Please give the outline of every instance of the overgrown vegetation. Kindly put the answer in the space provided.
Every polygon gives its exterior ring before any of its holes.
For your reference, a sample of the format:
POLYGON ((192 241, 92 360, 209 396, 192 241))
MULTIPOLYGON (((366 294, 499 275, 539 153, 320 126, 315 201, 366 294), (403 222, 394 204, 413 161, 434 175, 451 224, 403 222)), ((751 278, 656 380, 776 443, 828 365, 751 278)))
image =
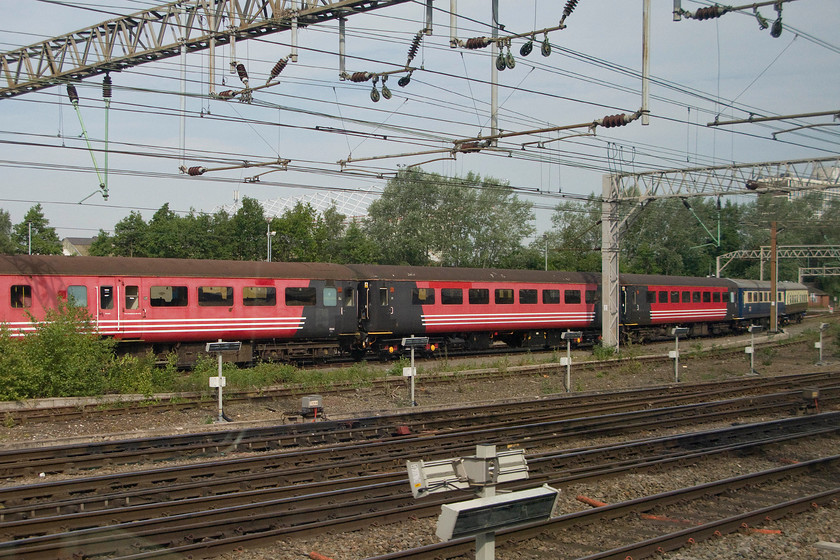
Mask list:
MULTIPOLYGON (((86 309, 60 301, 57 308, 49 310, 43 320, 32 320, 32 328, 23 334, 10 331, 7 325, 0 326, 0 400, 8 401, 35 398, 86 396, 97 396, 107 394, 141 394, 149 397, 156 393, 187 392, 211 393, 208 378, 218 375, 218 362, 210 356, 201 358, 190 373, 178 370, 174 354, 165 365, 158 365, 151 354, 142 357, 114 355, 115 341, 95 335, 93 322, 86 309)), ((360 364, 338 370, 302 370, 290 365, 263 363, 243 370, 230 363, 223 363, 223 373, 227 379, 227 387, 234 390, 254 390, 278 384, 298 384, 308 389, 318 389, 337 383, 346 383, 360 387, 367 386, 375 379, 388 375, 401 375, 403 366, 408 366, 407 360, 399 360, 388 372, 378 371, 360 364)))

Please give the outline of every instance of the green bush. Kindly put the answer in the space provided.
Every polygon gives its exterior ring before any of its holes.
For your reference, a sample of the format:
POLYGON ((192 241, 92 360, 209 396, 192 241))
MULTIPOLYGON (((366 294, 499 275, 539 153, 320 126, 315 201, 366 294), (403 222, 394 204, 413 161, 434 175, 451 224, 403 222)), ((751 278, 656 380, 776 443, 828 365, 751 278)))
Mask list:
POLYGON ((39 321, 32 318, 34 329, 21 337, 12 337, 8 329, 3 329, 0 356, 3 385, 0 389, 0 398, 11 400, 25 398, 56 397, 103 394, 113 361, 114 342, 95 335, 92 321, 86 309, 73 306, 64 301, 59 301, 57 308, 47 310, 44 319, 39 321))

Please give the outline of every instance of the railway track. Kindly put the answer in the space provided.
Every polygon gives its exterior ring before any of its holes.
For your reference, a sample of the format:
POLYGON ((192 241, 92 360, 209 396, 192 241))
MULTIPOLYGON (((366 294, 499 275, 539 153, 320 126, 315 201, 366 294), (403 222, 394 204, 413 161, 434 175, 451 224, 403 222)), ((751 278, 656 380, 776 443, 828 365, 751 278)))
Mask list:
MULTIPOLYGON (((403 469, 357 479, 349 469, 349 477, 330 482, 287 487, 280 486, 249 492, 232 489, 221 495, 185 498, 170 487, 153 489, 148 493, 155 498, 148 503, 135 493, 108 496, 105 501, 55 501, 42 506, 4 507, 0 533, 6 541, 0 544, 0 558, 35 558, 69 556, 123 558, 202 557, 279 538, 355 528, 368 523, 437 514, 441 504, 456 498, 451 496, 415 501, 411 496, 403 469), (127 505, 114 505, 122 499, 127 505)), ((801 438, 836 437, 840 426, 840 412, 809 416, 743 426, 566 451, 546 452, 530 456, 531 481, 508 486, 512 489, 546 483, 557 486, 639 471, 699 463, 721 454, 743 454, 801 438)), ((443 550, 436 547, 434 554, 423 556, 429 551, 410 551, 393 558, 429 558, 443 550)), ((212 481, 203 481, 204 488, 215 486, 212 481)), ((342 470, 344 466, 326 465, 342 470)), ((525 534, 513 538, 531 538, 525 534)))
MULTIPOLYGON (((529 539, 559 553, 557 557, 585 560, 625 560, 629 558, 641 558, 688 546, 698 541, 758 525, 795 513, 837 502, 840 498, 840 488, 837 484, 837 473, 840 468, 840 455, 828 457, 663 493, 612 505, 607 504, 584 512, 568 514, 522 528, 497 532, 496 543, 499 547, 516 544, 519 552, 527 552, 529 539), (597 530, 581 531, 581 527, 597 526, 597 530)), ((466 557, 474 548, 474 539, 464 538, 434 545, 368 558, 372 560, 422 559, 466 557)))
MULTIPOLYGON (((62 404, 62 399, 45 399, 46 404, 18 403, 0 403, 5 421, 17 424, 76 420, 107 415, 126 415, 173 410, 191 410, 213 402, 206 392, 183 393, 154 395, 151 399, 139 395, 92 397, 85 399, 73 399, 73 404, 62 404)), ((228 390, 225 394, 225 401, 229 404, 240 402, 270 402, 310 395, 314 392, 324 395, 341 395, 355 392, 358 386, 356 382, 330 382, 330 386, 279 386, 247 391, 228 390)), ((476 381, 495 379, 501 376, 507 378, 537 375, 554 375, 565 372, 565 368, 555 363, 505 367, 503 372, 494 367, 453 373, 427 374, 422 375, 423 383, 436 384, 458 383, 465 380, 476 381)), ((672 362, 666 353, 650 355, 575 362, 575 371, 615 368, 630 363, 653 365, 672 362)), ((373 390, 384 393, 401 389, 405 382, 401 377, 384 377, 365 381, 373 390)), ((794 339, 757 342, 756 347, 780 347, 810 344, 810 341, 794 339)), ((721 354, 741 354, 743 345, 736 341, 731 348, 718 347, 715 351, 721 354)), ((279 411, 294 417, 298 411, 279 411)), ((691 354, 687 351, 683 356, 684 361, 691 359, 691 354)))
MULTIPOLYGON (((802 389, 808 387, 820 388, 820 400, 827 404, 838 399, 837 374, 832 371, 761 379, 747 379, 692 385, 673 385, 608 393, 558 395, 532 401, 509 402, 467 407, 457 410, 434 410, 357 418, 335 421, 228 430, 195 434, 21 449, 0 450, 0 476, 10 479, 65 473, 88 472, 102 467, 225 455, 237 452, 265 452, 283 449, 305 449, 318 445, 341 445, 355 442, 401 440, 413 435, 436 434, 440 440, 447 433, 454 437, 480 426, 508 431, 518 429, 520 433, 530 433, 531 425, 540 423, 554 429, 572 430, 576 423, 594 424, 593 411, 602 416, 668 406, 677 411, 694 403, 709 403, 710 410, 753 406, 754 402, 773 403, 780 410, 791 410, 811 404, 802 400, 802 389)), ((315 452, 303 450, 300 454, 312 456, 315 452)))

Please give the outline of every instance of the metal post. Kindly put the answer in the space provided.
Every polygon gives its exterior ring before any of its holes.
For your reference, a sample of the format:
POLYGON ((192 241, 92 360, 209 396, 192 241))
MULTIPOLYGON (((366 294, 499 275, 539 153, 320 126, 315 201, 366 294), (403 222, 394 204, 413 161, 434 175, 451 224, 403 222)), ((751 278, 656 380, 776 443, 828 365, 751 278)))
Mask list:
POLYGON ((222 352, 217 353, 218 367, 218 374, 220 382, 218 389, 218 422, 220 423, 224 422, 223 407, 223 384, 221 380, 223 379, 222 364, 222 352))
POLYGON ((823 332, 829 327, 829 323, 821 323, 819 329, 819 342, 815 343, 815 347, 819 349, 819 360, 816 365, 823 365, 823 349, 824 345, 823 336, 823 332))
POLYGON ((292 17, 291 36, 291 41, 292 43, 290 57, 291 62, 298 62, 298 20, 299 0, 294 0, 292 4, 293 13, 296 14, 292 17))
MULTIPOLYGON (((495 560, 495 532, 491 532, 476 535, 476 560, 495 560)), ((476 457, 484 459, 486 463, 492 462, 496 457, 496 446, 491 444, 476 445, 476 457)), ((489 484, 482 487, 478 490, 477 494, 479 498, 491 498, 495 496, 495 485, 489 484)))
POLYGON ((270 218, 267 221, 267 262, 272 262, 272 233, 270 229, 270 218))
POLYGON ((602 308, 602 347, 611 349, 618 350, 619 342, 619 282, 618 278, 619 266, 619 227, 618 204, 619 179, 612 175, 604 175, 602 188, 603 192, 601 217, 602 223, 602 296, 601 300, 602 308))
POLYGON ((345 58, 346 40, 346 18, 341 17, 339 20, 339 75, 343 80, 346 75, 346 62, 345 58))
POLYGON ((688 335, 691 330, 687 327, 675 327, 671 329, 671 335, 675 337, 675 350, 668 353, 670 358, 674 359, 674 374, 675 383, 680 383, 679 360, 679 337, 688 335))
POLYGON ((754 339, 754 335, 751 331, 750 335, 751 337, 751 341, 750 364, 750 372, 753 376, 757 373, 754 368, 754 360, 755 350, 754 339))
POLYGON ((820 340, 819 341, 819 360, 817 364, 818 365, 822 365, 823 361, 823 331, 821 328, 819 335, 820 340))
MULTIPOLYGON (((498 124, 498 70, 496 63, 499 52, 497 40, 499 33, 498 0, 492 0, 492 17, 491 28, 493 41, 491 47, 491 107, 490 111, 491 136, 495 136, 499 133, 498 124)), ((493 145, 497 145, 497 140, 493 139, 493 145)))
POLYGON ((450 47, 457 47, 457 0, 450 0, 450 47))
MULTIPOLYGON (((186 162, 185 156, 186 130, 186 73, 186 59, 187 49, 185 36, 179 38, 180 46, 180 83, 181 87, 180 104, 180 117, 179 121, 180 125, 179 137, 180 149, 179 153, 180 157, 179 167, 184 167, 186 162)), ((184 11, 185 17, 187 13, 187 9, 185 6, 184 11)))
POLYGON ((643 7, 642 59, 642 95, 641 118, 641 125, 646 126, 650 123, 649 112, 649 94, 650 72, 650 50, 649 46, 650 38, 650 0, 644 0, 643 7))
POLYGON ((571 341, 569 338, 567 341, 567 359, 565 380, 565 384, 566 392, 571 392, 571 341))
POLYGON ((778 282, 777 265, 778 261, 777 250, 777 224, 774 220, 771 224, 771 248, 770 263, 771 301, 770 332, 778 332, 778 282))
POLYGON ((675 376, 675 382, 678 383, 680 382, 679 367, 679 334, 675 334, 675 356, 674 360, 675 376))
POLYGON ((415 350, 413 345, 410 350, 410 365, 411 369, 410 384, 410 394, 411 406, 417 406, 415 399, 415 376, 416 372, 415 367, 415 350))

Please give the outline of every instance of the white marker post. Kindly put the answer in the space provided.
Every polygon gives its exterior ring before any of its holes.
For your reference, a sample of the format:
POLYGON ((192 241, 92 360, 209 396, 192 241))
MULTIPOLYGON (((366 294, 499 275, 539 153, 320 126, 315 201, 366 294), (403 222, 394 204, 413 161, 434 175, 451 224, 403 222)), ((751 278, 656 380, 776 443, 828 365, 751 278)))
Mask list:
POLYGON ((567 342, 567 354, 565 358, 561 358, 561 366, 566 365, 566 372, 564 384, 565 386, 566 392, 571 392, 571 342, 574 341, 579 342, 582 338, 582 332, 578 331, 568 331, 561 333, 561 338, 567 342))
POLYGON ((668 353, 670 358, 674 359, 675 383, 680 383, 679 364, 679 340, 680 336, 686 336, 690 330, 685 327, 676 327, 671 329, 671 333, 675 338, 675 350, 668 353))
POLYGON ((223 375, 222 366, 222 353, 227 352, 238 352, 241 347, 241 342, 224 342, 220 338, 218 342, 206 344, 206 352, 210 353, 212 352, 217 354, 218 362, 218 377, 209 377, 209 386, 212 388, 218 388, 218 414, 217 423, 221 423, 225 422, 223 411, 223 389, 226 385, 226 380, 223 375))
POLYGON ((755 334, 762 332, 764 329, 764 327, 760 325, 750 325, 747 331, 751 334, 750 342, 750 346, 745 349, 746 353, 750 354, 750 375, 760 375, 754 368, 754 364, 755 346, 754 338, 755 334))
POLYGON ((424 349, 428 345, 429 339, 428 337, 413 337, 402 338, 401 342, 402 346, 410 349, 410 368, 403 368, 403 376, 406 376, 410 377, 410 394, 411 406, 417 406, 415 399, 415 378, 416 374, 415 361, 415 348, 419 347, 424 349))

